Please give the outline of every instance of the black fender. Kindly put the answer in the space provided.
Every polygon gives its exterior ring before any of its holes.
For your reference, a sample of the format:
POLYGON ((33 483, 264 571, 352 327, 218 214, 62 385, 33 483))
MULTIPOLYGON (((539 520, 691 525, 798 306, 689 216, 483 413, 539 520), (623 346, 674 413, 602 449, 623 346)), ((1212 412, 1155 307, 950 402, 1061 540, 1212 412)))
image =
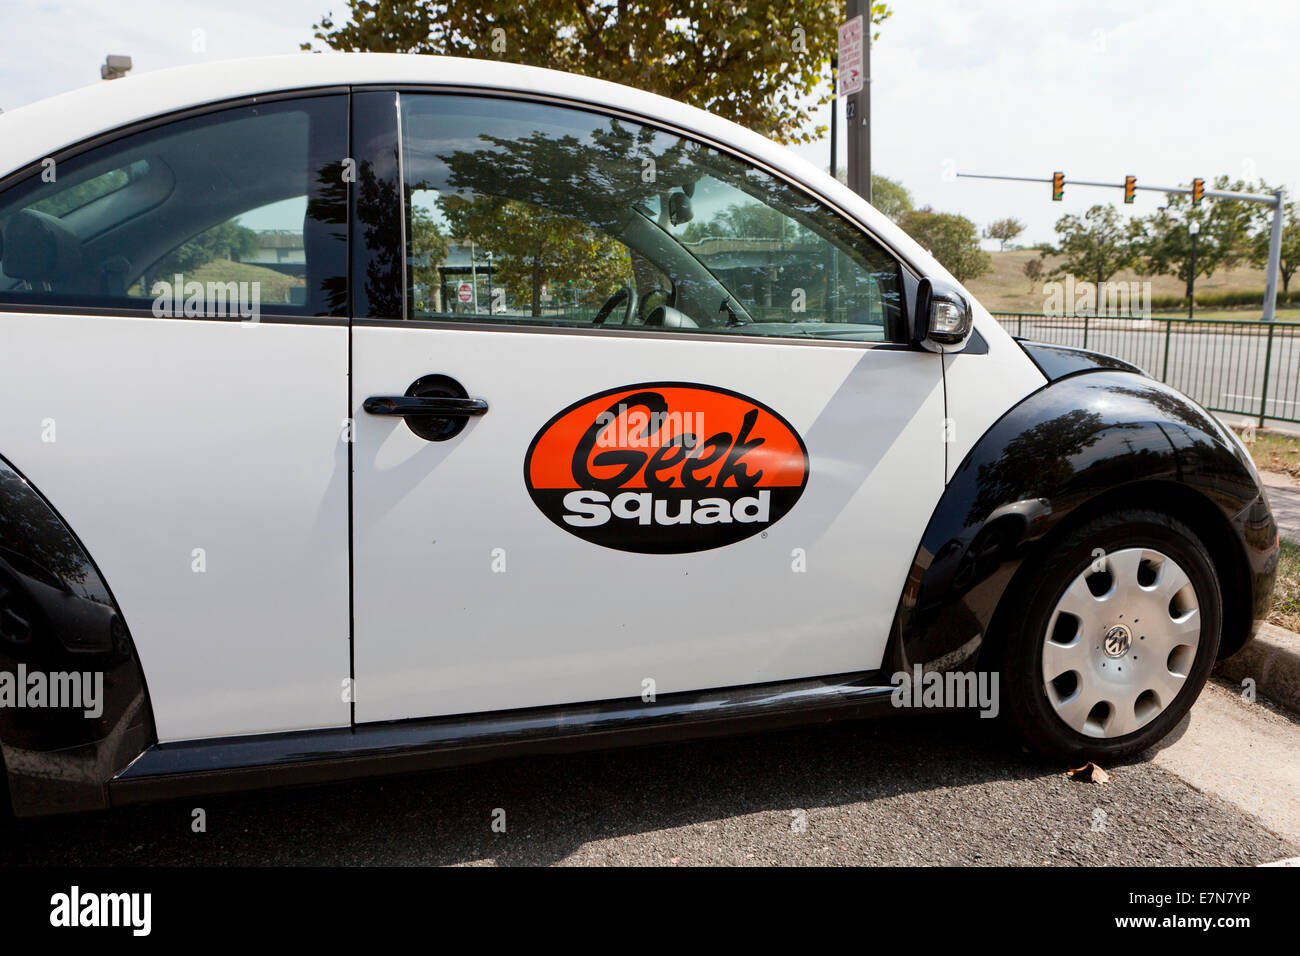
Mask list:
MULTIPOLYGON (((1000 631, 998 613, 1015 614, 1002 600, 1014 591, 1017 572, 1050 544, 1053 535, 1104 510, 1137 503, 1175 512, 1203 537, 1224 582, 1225 617, 1219 657, 1234 653, 1252 636, 1254 620, 1267 616, 1277 561, 1277 528, 1250 461, 1214 417, 1177 391, 1135 372, 1104 369, 1062 376, 1020 401, 985 433, 955 471, 925 531, 900 598, 885 663, 891 669, 967 670, 990 665, 988 653, 1000 631)), ((960 407, 949 410, 960 429, 960 407)))
POLYGON ((148 696, 137 654, 121 611, 86 549, 52 506, 9 462, 0 456, 0 746, 14 812, 22 817, 108 807, 107 783, 156 739, 148 696), (81 702, 96 701, 95 707, 54 707, 50 690, 57 680, 66 692, 75 684, 81 702), (47 690, 43 706, 36 690, 43 681, 47 690))

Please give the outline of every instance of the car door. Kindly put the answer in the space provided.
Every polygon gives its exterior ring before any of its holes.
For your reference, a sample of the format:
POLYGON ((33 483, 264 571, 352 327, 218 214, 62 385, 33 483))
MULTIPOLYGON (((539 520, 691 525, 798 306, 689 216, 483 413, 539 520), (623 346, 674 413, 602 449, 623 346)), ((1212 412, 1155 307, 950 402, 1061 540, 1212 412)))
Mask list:
POLYGON ((79 144, 13 175, 0 194, 0 453, 46 497, 84 544, 118 602, 145 676, 157 735, 160 741, 348 725, 351 713, 342 688, 350 675, 348 551, 346 214, 347 94, 281 97, 202 108, 79 144))
POLYGON ((732 152, 629 118, 520 98, 372 91, 354 97, 354 147, 360 155, 352 370, 355 719, 364 722, 624 698, 879 668, 908 565, 944 482, 940 356, 899 345, 907 275, 886 249, 811 196, 732 152))

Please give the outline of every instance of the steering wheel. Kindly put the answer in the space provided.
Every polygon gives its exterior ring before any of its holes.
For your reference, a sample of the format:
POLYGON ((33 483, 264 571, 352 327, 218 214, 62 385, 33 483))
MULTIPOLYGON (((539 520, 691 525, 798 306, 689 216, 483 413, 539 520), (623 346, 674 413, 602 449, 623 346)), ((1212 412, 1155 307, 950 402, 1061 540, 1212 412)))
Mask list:
POLYGON ((638 298, 634 287, 630 284, 622 287, 610 296, 600 309, 593 320, 593 326, 600 327, 619 304, 626 301, 623 318, 620 324, 629 325, 636 314, 638 298))

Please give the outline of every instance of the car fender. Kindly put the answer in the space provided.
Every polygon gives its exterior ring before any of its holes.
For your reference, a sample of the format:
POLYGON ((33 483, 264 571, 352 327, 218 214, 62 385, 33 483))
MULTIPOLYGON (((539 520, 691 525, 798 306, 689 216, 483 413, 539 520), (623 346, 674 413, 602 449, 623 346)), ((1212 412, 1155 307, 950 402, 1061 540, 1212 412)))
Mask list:
POLYGON ((1056 531, 1101 509, 1133 502, 1177 508, 1207 543, 1225 580, 1225 622, 1220 657, 1234 652, 1251 637, 1253 619, 1266 615, 1277 559, 1276 527, 1250 462, 1215 418, 1177 391, 1134 372, 1108 369, 1070 373, 1049 383, 1011 408, 978 440, 954 472, 918 546, 899 604, 885 664, 894 669, 968 670, 985 664, 996 617, 1023 563, 1034 556, 1056 531))
POLYGON ((23 816, 108 807, 106 783, 155 740, 149 699, 134 643, 115 599, 86 549, 44 496, 7 460, 0 456, 0 742, 13 810, 23 816), (52 707, 56 681, 65 691, 75 685, 77 700, 92 707, 52 707))

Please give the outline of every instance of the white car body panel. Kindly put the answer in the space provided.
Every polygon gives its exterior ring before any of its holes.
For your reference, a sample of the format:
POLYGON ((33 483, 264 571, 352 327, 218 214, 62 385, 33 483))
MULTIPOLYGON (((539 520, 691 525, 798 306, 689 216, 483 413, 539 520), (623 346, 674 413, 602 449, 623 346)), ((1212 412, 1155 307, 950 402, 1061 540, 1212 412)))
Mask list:
POLYGON ((989 347, 986 354, 955 352, 944 355, 944 369, 949 425, 948 431, 947 478, 949 480, 986 431, 1002 416, 1027 396, 1047 384, 1047 379, 1016 342, 985 309, 972 298, 975 325, 989 347))
POLYGON ((345 725, 351 720, 341 683, 349 676, 347 452, 340 425, 346 417, 347 327, 0 312, 0 450, 51 502, 82 541, 113 590, 142 662, 160 741, 345 725))

